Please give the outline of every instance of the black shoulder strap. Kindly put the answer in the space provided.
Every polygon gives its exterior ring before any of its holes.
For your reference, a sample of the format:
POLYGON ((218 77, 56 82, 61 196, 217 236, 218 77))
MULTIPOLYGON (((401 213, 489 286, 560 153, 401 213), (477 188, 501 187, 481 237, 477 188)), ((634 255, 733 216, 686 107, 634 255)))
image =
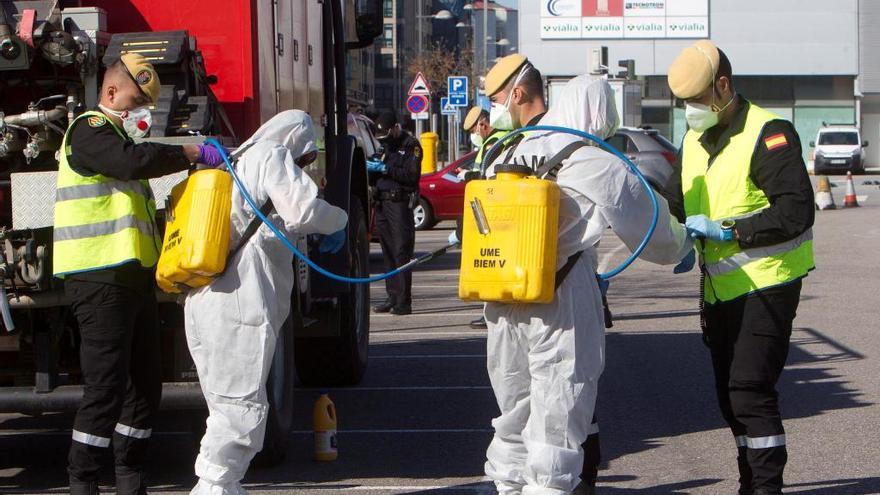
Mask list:
MULTIPOLYGON (((255 217, 249 224, 243 233, 236 246, 230 250, 226 260, 231 260, 246 244, 250 240, 257 231, 263 222, 260 217, 255 215, 255 217)), ((267 216, 274 211, 274 205, 269 198, 264 205, 260 208, 260 212, 265 216, 267 216)))
POLYGON ((556 272, 555 285, 555 289, 558 289, 560 287, 564 280, 573 268, 583 253, 583 251, 579 251, 569 257, 565 264, 561 269, 556 272))
POLYGON ((564 161, 572 154, 580 148, 587 146, 587 143, 580 141, 575 141, 566 146, 555 155, 541 165, 536 171, 535 175, 540 178, 544 178, 546 176, 555 181, 556 176, 564 161))

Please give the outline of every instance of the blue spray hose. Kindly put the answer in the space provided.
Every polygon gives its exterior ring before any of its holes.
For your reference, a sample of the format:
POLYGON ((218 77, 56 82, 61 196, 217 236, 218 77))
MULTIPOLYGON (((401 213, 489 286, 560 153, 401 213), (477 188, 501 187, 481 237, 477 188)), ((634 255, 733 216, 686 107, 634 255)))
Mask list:
MULTIPOLYGON (((659 204, 655 193, 643 175, 633 163, 627 157, 598 137, 582 131, 558 126, 540 125, 521 128, 513 131, 500 138, 484 156, 493 156, 503 143, 518 135, 532 131, 549 131, 574 135, 596 143, 599 147, 621 159, 638 178, 643 187, 647 191, 653 207, 653 213, 651 223, 641 243, 625 261, 615 269, 598 275, 599 279, 606 280, 619 274, 631 265, 645 249, 656 229, 659 217, 659 204)), ((485 177, 485 160, 481 168, 481 176, 485 177)))
POLYGON ((294 245, 260 210, 235 171, 223 146, 215 138, 208 138, 205 142, 217 148, 242 196, 255 213, 272 231, 290 251, 317 272, 331 279, 346 283, 368 283, 377 282, 396 275, 417 265, 428 261, 442 254, 456 244, 450 244, 436 251, 421 256, 387 273, 367 278, 354 278, 342 276, 328 271, 315 263, 298 250, 294 245))

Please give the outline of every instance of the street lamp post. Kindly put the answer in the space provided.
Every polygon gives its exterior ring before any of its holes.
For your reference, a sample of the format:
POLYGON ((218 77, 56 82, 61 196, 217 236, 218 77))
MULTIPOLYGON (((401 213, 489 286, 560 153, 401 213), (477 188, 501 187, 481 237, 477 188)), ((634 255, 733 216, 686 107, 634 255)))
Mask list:
MULTIPOLYGON (((421 57, 423 53, 423 28, 422 24, 425 19, 449 20, 455 16, 448 10, 441 10, 434 14, 428 15, 422 15, 423 0, 417 0, 417 13, 416 18, 418 43, 417 44, 417 56, 421 57)), ((416 133, 420 136, 423 131, 423 124, 421 120, 416 120, 416 133)))

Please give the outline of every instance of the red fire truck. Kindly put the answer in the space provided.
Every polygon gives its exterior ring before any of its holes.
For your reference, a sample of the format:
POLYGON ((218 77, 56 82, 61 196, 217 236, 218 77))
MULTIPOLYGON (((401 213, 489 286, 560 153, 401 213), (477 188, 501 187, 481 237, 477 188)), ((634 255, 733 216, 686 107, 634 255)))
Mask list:
MULTIPOLYGON (((59 281, 52 278, 52 209, 58 150, 65 127, 76 115, 96 105, 101 75, 105 67, 123 52, 136 51, 150 59, 161 76, 161 99, 152 109, 154 125, 149 140, 181 144, 201 142, 206 135, 220 136, 231 144, 242 141, 263 122, 282 109, 298 108, 309 112, 319 127, 321 156, 309 172, 321 188, 324 199, 346 210, 350 218, 347 247, 334 255, 320 254, 307 237, 295 240, 312 259, 336 273, 359 277, 368 275, 368 187, 364 151, 347 130, 346 52, 368 47, 381 32, 382 14, 379 0, 142 0, 18 1, 0 0, 0 278, 0 305, 8 305, 10 319, 0 331, 0 412, 35 413, 75 409, 82 394, 78 357, 79 335, 59 281)), ((268 455, 284 456, 286 433, 291 423, 291 398, 295 375, 304 386, 334 386, 358 384, 367 365, 369 292, 367 286, 342 284, 316 275, 299 261, 290 269, 296 280, 292 315, 279 341, 269 385, 272 412, 266 448, 268 455)), ((182 309, 173 299, 165 296, 161 305, 164 386, 163 409, 197 410, 205 407, 183 333, 182 309)), ((160 207, 169 188, 182 177, 174 176, 154 181, 153 186, 160 207)))

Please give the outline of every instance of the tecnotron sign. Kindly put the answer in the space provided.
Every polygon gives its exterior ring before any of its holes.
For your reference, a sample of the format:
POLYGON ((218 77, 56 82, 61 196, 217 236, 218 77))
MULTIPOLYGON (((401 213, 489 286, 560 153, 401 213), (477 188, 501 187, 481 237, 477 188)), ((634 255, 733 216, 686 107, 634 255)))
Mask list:
POLYGON ((541 0, 542 5, 541 18, 541 39, 653 39, 676 38, 709 38, 709 0, 541 0))

